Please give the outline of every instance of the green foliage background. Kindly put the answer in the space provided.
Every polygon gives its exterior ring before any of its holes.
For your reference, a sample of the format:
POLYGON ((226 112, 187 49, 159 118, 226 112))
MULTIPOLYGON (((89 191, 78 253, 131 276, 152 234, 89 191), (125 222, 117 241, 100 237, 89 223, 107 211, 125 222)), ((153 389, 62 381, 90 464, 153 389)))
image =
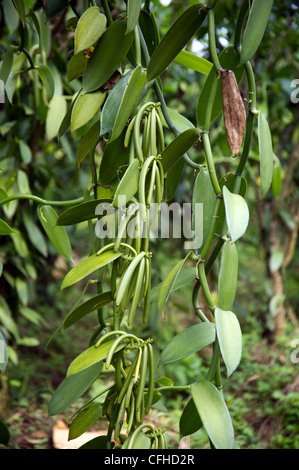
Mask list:
MULTIPOLYGON (((0 317, 9 340, 10 365, 8 369, 9 401, 10 414, 0 409, 2 419, 7 420, 12 436, 12 446, 47 447, 48 441, 32 444, 19 439, 26 415, 36 415, 39 409, 40 422, 44 424, 49 397, 64 375, 65 365, 86 346, 86 330, 91 328, 84 322, 75 330, 56 335, 45 351, 48 340, 72 306, 74 295, 60 290, 61 279, 70 266, 57 253, 45 236, 37 216, 35 204, 28 200, 19 200, 2 209, 7 221, 19 230, 19 235, 1 236, 0 245, 3 273, 0 279, 0 317), (18 410, 19 418, 13 417, 18 410)), ((244 448, 299 448, 297 426, 299 411, 298 365, 289 361, 293 349, 291 340, 298 339, 297 314, 299 307, 298 280, 298 241, 291 264, 283 271, 286 305, 293 314, 288 320, 285 333, 273 343, 267 343, 267 335, 271 329, 269 302, 272 294, 265 250, 263 243, 273 215, 273 191, 267 195, 262 221, 252 205, 249 230, 242 241, 238 295, 235 307, 241 319, 244 336, 244 356, 239 370, 234 373, 229 386, 230 400, 229 407, 235 423, 238 441, 244 448)), ((0 186, 6 194, 31 193, 48 200, 76 199, 91 184, 88 163, 84 161, 79 171, 76 164, 76 153, 85 128, 59 139, 47 125, 48 109, 43 100, 33 101, 33 81, 37 79, 30 71, 11 84, 9 101, 0 110, 0 186)), ((291 81, 298 78, 299 68, 297 9, 293 2, 277 0, 274 5, 264 39, 258 51, 258 61, 253 65, 256 73, 259 106, 269 118, 275 152, 279 152, 281 167, 280 177, 284 178, 289 158, 298 140, 298 105, 290 101, 291 81), (291 135, 287 131, 294 122, 291 135)), ((167 103, 195 124, 196 102, 205 76, 172 63, 163 76, 164 94, 167 103)), ((73 45, 71 36, 65 28, 65 22, 75 15, 69 9, 66 14, 51 21, 51 44, 47 61, 55 77, 55 94, 67 98, 80 88, 76 80, 68 84, 66 79, 67 65, 73 45)), ((161 350, 173 335, 192 320, 191 294, 184 288, 171 297, 165 322, 153 312, 150 328, 158 337, 161 350)), ((164 279, 169 270, 184 254, 183 245, 174 239, 164 243, 157 241, 154 245, 155 255, 154 274, 157 283, 164 279)), ((236 20, 241 1, 218 1, 215 12, 219 50, 226 45, 226 39, 232 36, 231 22, 236 20)), ((179 385, 196 379, 198 369, 207 367, 206 356, 196 354, 160 372, 166 373, 179 385)), ((0 52, 2 58, 8 45, 19 41, 16 15, 6 2, 2 2, 0 30, 2 37, 0 52)), ((157 417, 176 431, 186 396, 168 392, 157 417), (167 421, 166 406, 172 413, 171 423, 167 421)), ((186 6, 197 2, 191 1, 173 1, 169 9, 155 0, 152 7, 158 16, 161 37, 186 6)), ((223 174, 230 155, 222 125, 216 125, 210 135, 218 164, 223 166, 223 174)), ((84 224, 67 230, 74 249, 73 258, 80 258, 88 247, 88 226, 84 224)), ((286 230, 292 228, 295 222, 289 207, 290 196, 298 199, 299 172, 296 165, 290 182, 294 191, 281 202, 280 209, 286 230)), ((179 202, 190 201, 194 175, 187 166, 174 200, 179 202)), ((200 45, 200 56, 208 59, 207 29, 201 28, 195 48, 200 45)), ((259 184, 255 162, 258 156, 257 142, 250 156, 252 165, 245 176, 259 184)), ((203 447, 208 443, 205 434, 199 430, 191 439, 191 447, 203 447)), ((12 71, 18 70, 22 61, 24 69, 29 65, 22 53, 14 59, 12 71)), ((41 39, 47 48, 50 31, 47 23, 41 39)), ((26 12, 42 2, 25 0, 26 12)), ((249 199, 256 205, 256 191, 250 188, 249 199)), ((200 162, 204 155, 199 151, 194 157, 200 162)), ((98 151, 96 162, 100 163, 102 153, 98 151)), ((38 42, 32 31, 32 45, 38 42)), ((104 385, 98 382, 93 386, 100 388, 104 385)), ((176 437, 172 446, 178 446, 176 437)))

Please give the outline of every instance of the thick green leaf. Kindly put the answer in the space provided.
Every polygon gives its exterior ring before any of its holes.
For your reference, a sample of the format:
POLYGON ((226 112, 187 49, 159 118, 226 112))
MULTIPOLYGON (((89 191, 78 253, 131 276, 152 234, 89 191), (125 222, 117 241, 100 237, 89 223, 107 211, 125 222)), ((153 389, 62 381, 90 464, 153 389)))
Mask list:
POLYGON ((47 18, 50 19, 54 17, 60 13, 67 7, 69 2, 66 0, 46 0, 46 10, 47 18))
MULTIPOLYGON (((178 275, 175 280, 175 281, 172 285, 170 293, 180 288, 188 283, 193 281, 196 277, 196 268, 194 267, 187 267, 189 268, 184 268, 179 271, 178 275)), ((158 300, 160 290, 163 284, 163 282, 162 282, 155 286, 151 289, 150 302, 154 302, 158 300)))
POLYGON ((101 403, 94 402, 82 409, 76 416, 72 422, 69 429, 69 435, 68 440, 75 439, 81 435, 91 427, 99 418, 101 416, 102 408, 101 403))
POLYGON ((206 240, 208 233, 213 214, 216 201, 216 197, 211 181, 209 171, 203 168, 197 175, 194 183, 192 201, 192 208, 193 212, 192 217, 192 230, 195 231, 195 236, 197 240, 201 241, 200 246, 203 246, 206 240), (202 204, 202 217, 203 224, 202 226, 196 223, 195 214, 196 207, 195 204, 202 204))
POLYGON ((24 224, 30 240, 31 242, 40 253, 45 257, 46 257, 48 253, 48 249, 44 236, 32 218, 29 212, 25 211, 22 215, 24 224))
POLYGON ((130 72, 130 78, 127 84, 118 110, 116 116, 112 131, 111 140, 112 141, 118 138, 122 132, 125 127, 128 120, 134 110, 140 101, 141 95, 146 83, 146 74, 145 70, 141 66, 137 66, 131 74, 130 72))
POLYGON ((72 56, 68 63, 67 70, 67 82, 69 83, 73 80, 82 76, 84 73, 88 63, 88 59, 85 55, 83 51, 77 54, 72 56))
POLYGON ((82 138, 79 144, 77 152, 77 160, 78 166, 80 166, 82 162, 87 155, 90 151, 96 145, 99 140, 100 126, 100 121, 97 121, 87 132, 82 138))
POLYGON ((62 283, 61 290, 72 285, 77 282, 84 278, 98 269, 108 264, 118 258, 121 254, 112 250, 108 250, 99 255, 96 254, 92 255, 81 262, 68 272, 64 279, 62 283))
POLYGON ((158 307, 162 314, 164 313, 164 309, 169 296, 172 291, 175 282, 178 276, 180 271, 185 263, 189 257, 191 253, 192 252, 189 252, 186 257, 182 260, 178 262, 170 272, 163 282, 160 289, 158 299, 158 307))
POLYGON ((72 112, 75 102, 79 95, 79 93, 77 93, 69 106, 65 115, 60 125, 58 132, 58 137, 60 138, 69 130, 71 121, 72 112))
POLYGON ((191 393, 198 412, 202 421, 204 427, 215 448, 218 449, 232 449, 234 444, 234 432, 232 423, 228 409, 221 394, 213 384, 205 380, 199 382, 191 385, 191 393))
POLYGON ((242 353, 242 334, 239 322, 235 314, 230 311, 225 311, 216 306, 215 313, 216 330, 221 352, 227 371, 227 376, 230 376, 238 366, 240 362, 242 353))
POLYGON ((219 276, 219 286, 218 297, 219 307, 224 310, 229 310, 232 308, 234 301, 237 287, 238 271, 238 252, 236 244, 231 242, 232 241, 228 240, 224 244, 221 254, 221 258, 219 276))
POLYGON ((82 51, 90 47, 96 43, 96 42, 105 31, 107 21, 106 17, 97 6, 92 6, 85 11, 80 18, 77 25, 75 33, 75 37, 74 41, 75 49, 74 54, 77 54, 82 51))
POLYGON ((158 45, 156 49, 155 49, 148 65, 147 76, 148 82, 159 76, 168 66, 194 35, 200 26, 206 18, 207 10, 202 4, 198 3, 187 8, 184 12, 171 27, 158 45))
POLYGON ((18 231, 10 227, 6 222, 1 219, 0 220, 0 235, 9 235, 11 233, 17 233, 18 231))
POLYGON ((225 208, 226 220, 231 239, 234 242, 244 235, 246 231, 248 225, 249 219, 249 212, 247 204, 245 200, 242 196, 230 192, 228 188, 225 185, 223 188, 223 195, 225 208))
POLYGON ((146 10, 142 9, 139 16, 139 25, 145 40, 150 56, 151 56, 158 44, 160 39, 159 31, 156 23, 154 15, 146 10))
POLYGON ((38 73, 38 74, 47 93, 49 100, 53 100, 52 99, 54 95, 55 87, 54 79, 52 74, 48 66, 43 64, 40 65, 35 67, 35 69, 38 73))
POLYGON ((14 55, 14 51, 13 46, 9 45, 7 48, 2 61, 0 72, 0 80, 1 80, 5 83, 6 83, 9 76, 12 68, 14 55))
POLYGON ((70 242, 67 234, 64 227, 55 226, 58 216, 54 209, 51 206, 45 205, 39 206, 37 211, 39 219, 48 237, 52 244, 58 252, 67 259, 70 260, 72 259, 72 250, 70 242))
POLYGON ((116 117, 122 101, 125 91, 130 79, 130 74, 125 74, 127 75, 122 76, 115 86, 109 94, 105 103, 102 110, 101 119, 100 135, 112 132, 116 117))
POLYGON ((181 158, 169 169, 167 173, 166 184, 166 193, 165 202, 168 202, 172 200, 179 186, 180 181, 182 176, 185 164, 184 159, 181 158))
MULTIPOLYGON (((70 365, 67 371, 67 377, 71 376, 86 369, 95 364, 103 361, 106 357, 111 347, 115 343, 115 338, 108 341, 104 342, 98 347, 94 345, 90 347, 74 359, 70 365)), ((121 343, 116 349, 115 352, 116 352, 124 348, 125 344, 121 343)))
POLYGON ((260 196, 263 198, 268 191, 271 185, 273 174, 274 159, 273 154, 272 139, 271 134, 268 123, 266 119, 263 114, 259 110, 258 119, 258 138, 259 146, 260 168, 260 196))
MULTIPOLYGON (((244 198, 246 196, 247 188, 247 182, 245 178, 241 177, 240 185, 237 180, 239 177, 234 174, 230 173, 223 176, 219 182, 221 189, 225 186, 232 192, 239 194, 244 198)), ((225 214, 225 207, 224 203, 220 205, 220 209, 216 221, 215 229, 215 233, 220 234, 227 235, 227 227, 223 233, 224 222, 226 227, 225 214)))
POLYGON ((112 293, 109 291, 101 293, 86 301, 70 312, 63 322, 62 329, 63 331, 70 327, 76 322, 81 319, 88 314, 112 302, 113 298, 112 293))
POLYGON ((73 225, 80 223, 84 221, 99 217, 96 213, 96 209, 99 204, 105 203, 109 204, 112 200, 108 199, 100 199, 83 202, 73 207, 67 209, 59 216, 57 220, 56 225, 62 226, 73 225))
POLYGON ((213 67, 213 64, 209 61, 203 58, 199 57, 195 54, 187 51, 185 50, 181 50, 177 56, 172 61, 180 65, 194 70, 206 75, 208 75, 213 67))
POLYGON ((119 204, 124 205, 135 195, 138 190, 139 178, 140 173, 139 162, 138 158, 133 160, 127 169, 118 186, 116 190, 112 204, 113 206, 118 207, 119 204))
POLYGON ((273 0, 253 0, 249 15, 245 29, 242 41, 241 54, 241 62, 242 64, 251 59, 256 52, 260 44, 264 34, 269 18, 273 4, 273 0))
POLYGON ((182 359, 200 350, 215 341, 215 327, 213 323, 206 322, 194 325, 186 329, 174 336, 166 346, 162 352, 160 360, 160 364, 168 364, 182 359))
POLYGON ((283 174, 283 170, 280 161, 277 156, 273 153, 273 173, 272 184, 271 186, 273 195, 275 199, 280 195, 282 186, 283 174))
POLYGON ((113 448, 112 444, 114 444, 110 441, 107 441, 107 436, 102 435, 93 439, 92 439, 78 448, 81 450, 82 449, 109 449, 113 448))
POLYGON ((179 426, 180 432, 180 439, 184 437, 192 434, 198 431, 202 426, 202 422, 199 415, 193 399, 192 397, 191 397, 184 409, 182 414, 180 418, 179 426))
POLYGON ((83 126, 90 121, 100 108, 105 100, 106 94, 99 91, 97 91, 92 93, 80 94, 77 99, 72 110, 71 123, 71 133, 83 126))
POLYGON ((103 367, 103 363, 99 362, 77 373, 65 378, 60 384, 54 393, 49 404, 48 413, 49 417, 63 412, 85 393, 85 391, 89 388, 99 375, 103 367))
POLYGON ((54 95, 50 102, 46 120, 46 134, 49 141, 53 139, 58 136, 59 130, 64 118, 67 111, 67 106, 65 97, 61 95, 54 95))
POLYGON ((125 34, 127 25, 126 21, 115 20, 112 24, 111 23, 98 42, 96 47, 87 65, 83 78, 83 86, 84 92, 90 92, 95 90, 102 86, 112 75, 119 66, 125 57, 133 41, 134 35, 133 33, 125 34))
POLYGON ((137 24, 141 7, 142 1, 143 0, 128 0, 127 5, 127 17, 128 15, 126 34, 132 32, 137 24))
POLYGON ((131 449, 150 449, 151 447, 151 441, 149 437, 148 437, 141 431, 137 436, 133 443, 131 447, 131 449))
MULTIPOLYGON (((211 123, 219 116, 223 109, 222 98, 222 91, 221 82, 215 68, 213 67, 206 79, 199 96, 196 113, 198 129, 199 128, 203 129, 205 121, 207 104, 211 99, 211 90, 215 84, 217 88, 211 115, 211 123)), ((237 83, 239 83, 244 72, 244 67, 238 67, 239 63, 239 54, 232 48, 227 48, 221 52, 219 56, 220 65, 225 69, 232 70, 235 75, 237 83)))
MULTIPOLYGON (((190 128, 194 128, 194 125, 184 116, 179 113, 175 110, 170 108, 167 108, 170 117, 173 123, 177 128, 180 132, 184 132, 186 130, 190 128)), ((168 127, 164 119, 162 124, 166 127, 168 127)))
POLYGON ((125 165, 128 164, 129 156, 129 147, 124 147, 124 137, 126 130, 124 130, 118 139, 108 143, 105 147, 101 162, 100 167, 99 175, 100 183, 104 185, 110 184, 117 176, 118 170, 125 165))
POLYGON ((0 330, 0 371, 3 372, 5 371, 8 361, 8 352, 6 342, 0 330))
POLYGON ((170 143, 163 151, 161 155, 161 159, 163 167, 165 173, 181 158, 198 139, 200 133, 199 129, 193 128, 189 128, 180 134, 172 141, 170 143))

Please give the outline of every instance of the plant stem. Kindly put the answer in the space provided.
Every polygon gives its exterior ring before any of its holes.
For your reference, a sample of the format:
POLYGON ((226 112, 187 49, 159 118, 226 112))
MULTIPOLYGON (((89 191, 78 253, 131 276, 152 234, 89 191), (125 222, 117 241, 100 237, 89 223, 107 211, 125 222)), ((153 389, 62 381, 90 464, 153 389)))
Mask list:
POLYGON ((204 296, 209 307, 212 313, 213 313, 214 310, 216 306, 212 298, 210 290, 208 284, 204 265, 205 264, 201 261, 200 260, 197 266, 198 277, 203 291, 204 296))
POLYGON ((219 196, 222 192, 217 178, 212 153, 210 142, 208 134, 205 131, 202 135, 202 140, 205 152, 207 165, 210 175, 211 182, 216 196, 219 196))
POLYGON ((1 206, 10 202, 13 200, 19 200, 23 199, 28 200, 32 200, 37 203, 42 205, 59 206, 65 206, 74 205, 80 203, 84 201, 84 198, 82 197, 76 199, 64 201, 60 201, 46 200, 33 195, 17 194, 13 195, 8 197, 8 198, 0 200, 0 206, 1 206))
POLYGON ((217 71, 219 71, 223 70, 223 69, 219 61, 216 48, 215 31, 215 24, 214 11, 213 7, 210 6, 208 12, 208 24, 209 44, 209 48, 212 61, 217 71))
POLYGON ((255 83, 254 74, 250 62, 245 62, 244 67, 248 83, 249 93, 251 101, 247 118, 246 125, 246 131, 245 136, 242 153, 236 172, 236 175, 241 176, 248 159, 253 132, 254 127, 255 115, 257 114, 256 105, 256 87, 255 83))
POLYGON ((134 48, 135 52, 136 66, 141 64, 141 49, 139 31, 137 25, 134 29, 134 48))
POLYGON ((107 18, 108 25, 110 25, 113 21, 112 17, 108 3, 108 1, 106 0, 102 0, 103 7, 105 12, 105 14, 107 18))

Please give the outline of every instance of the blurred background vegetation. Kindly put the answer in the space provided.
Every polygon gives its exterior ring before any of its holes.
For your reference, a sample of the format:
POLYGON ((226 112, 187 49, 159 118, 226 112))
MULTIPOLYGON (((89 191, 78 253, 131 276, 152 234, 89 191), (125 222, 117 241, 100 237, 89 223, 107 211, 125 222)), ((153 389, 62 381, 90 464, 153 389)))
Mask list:
MULTIPOLYGON (((239 246, 240 267, 237 297, 234 309, 240 320, 244 337, 243 357, 238 369, 224 386, 235 428, 237 440, 242 448, 299 448, 298 426, 299 412, 299 354, 294 354, 299 343, 298 313, 299 309, 299 260, 298 255, 299 197, 299 103, 291 102, 292 81, 299 78, 299 49, 298 6, 290 0, 275 0, 269 23, 263 41, 252 63, 256 75, 258 108, 268 116, 276 159, 272 188, 263 200, 258 199, 258 151, 255 134, 250 158, 250 164, 245 175, 248 181, 247 201, 250 207, 250 225, 239 246)), ((9 363, 0 385, 0 419, 6 422, 10 433, 10 448, 51 448, 51 429, 57 417, 47 419, 47 407, 53 392, 65 376, 66 368, 73 358, 88 346, 89 336, 98 319, 89 316, 64 333, 54 334, 84 288, 80 283, 70 290, 60 291, 61 281, 72 264, 58 254, 45 235, 37 217, 36 204, 28 200, 17 200, 1 207, 2 217, 20 232, 0 237, 0 332, 8 341, 9 363)), ((45 24, 44 1, 25 0, 26 12, 34 7, 41 25, 40 38, 33 31, 27 40, 33 54, 41 43, 46 52, 47 62, 55 79, 55 95, 62 97, 57 113, 57 127, 50 127, 47 118, 51 110, 42 98, 42 91, 33 72, 25 72, 28 65, 24 52, 14 56, 13 67, 6 88, 6 104, 0 106, 0 199, 15 193, 32 194, 51 201, 78 198, 91 183, 89 162, 85 161, 78 170, 76 155, 81 136, 81 130, 57 137, 60 122, 70 98, 80 87, 80 82, 75 80, 68 84, 66 78, 67 65, 73 48, 73 32, 65 26, 74 14, 69 7, 45 24)), ((167 103, 195 124, 196 103, 206 76, 173 63, 163 75, 164 95, 167 103)), ((196 321, 192 308, 190 284, 170 295, 165 319, 160 318, 152 305, 148 335, 155 337, 155 343, 161 350, 173 335, 196 321)), ((188 395, 167 391, 151 419, 166 426, 171 448, 185 445, 195 449, 207 446, 207 436, 201 431, 179 441, 178 423, 188 395)), ((152 241, 154 284, 163 280, 170 270, 184 255, 183 241, 176 239, 152 241)), ((210 351, 206 350, 157 371, 158 376, 166 374, 178 385, 194 382, 206 368, 210 351)), ((234 28, 241 0, 219 0, 216 7, 217 43, 219 52, 232 43, 234 28)), ((11 1, 0 2, 1 61, 9 45, 20 43, 20 21, 11 1)), ((161 37, 184 8, 196 2, 192 0, 155 1, 150 3, 157 20, 161 37)), ((221 117, 215 124, 210 134, 212 147, 219 175, 226 173, 231 160, 221 117)), ((73 248, 73 259, 78 260, 90 251, 87 223, 67 229, 73 248)), ((194 173, 189 167, 185 167, 175 198, 179 202, 191 202, 194 173)), ((188 49, 209 60, 207 29, 204 25, 188 49)), ((88 393, 92 395, 106 386, 101 375, 88 393)), ((209 276, 217 297, 217 264, 209 276)), ((203 154, 200 146, 191 154, 194 160, 201 161, 203 154)), ((246 83, 242 81, 240 86, 243 97, 247 98, 246 83)), ((123 2, 108 2, 117 9, 123 2)), ((97 163, 101 158, 101 150, 97 149, 97 163)), ((69 419, 72 411, 62 419, 69 419)), ((109 383, 109 370, 105 377, 109 383)))

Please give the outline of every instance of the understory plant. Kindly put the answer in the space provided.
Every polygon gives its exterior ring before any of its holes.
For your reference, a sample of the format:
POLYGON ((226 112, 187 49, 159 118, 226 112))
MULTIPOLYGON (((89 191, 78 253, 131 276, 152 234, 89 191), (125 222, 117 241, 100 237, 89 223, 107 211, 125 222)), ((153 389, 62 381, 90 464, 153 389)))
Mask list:
MULTIPOLYGON (((69 97, 69 105, 62 115, 56 135, 60 138, 81 131, 77 154, 78 170, 89 164, 91 182, 77 200, 64 202, 68 207, 59 214, 54 210, 55 202, 26 196, 39 204, 37 210, 41 225, 58 252, 70 259, 71 249, 65 228, 87 221, 90 238, 90 252, 65 275, 60 289, 68 289, 80 282, 85 284, 82 293, 60 328, 64 331, 89 314, 97 311, 98 327, 90 333, 89 346, 69 364, 65 378, 54 393, 49 405, 49 416, 62 413, 87 391, 104 370, 112 371, 113 383, 78 409, 71 418, 69 439, 77 437, 103 417, 107 418, 107 434, 88 443, 83 447, 128 449, 140 448, 167 449, 166 430, 150 423, 151 411, 165 390, 183 390, 190 395, 180 419, 180 436, 188 436, 203 427, 208 435, 211 448, 226 449, 238 447, 222 384, 220 364, 224 364, 228 378, 236 369, 242 356, 242 335, 239 321, 233 309, 238 277, 238 240, 245 234, 249 221, 249 211, 246 201, 247 181, 243 174, 247 165, 253 133, 257 130, 259 149, 260 197, 264 197, 271 185, 273 168, 273 151, 268 122, 257 106, 255 80, 250 60, 256 53, 265 31, 273 1, 245 0, 239 9, 230 45, 220 52, 216 48, 215 11, 217 0, 188 5, 160 39, 159 18, 149 1, 129 0, 112 9, 112 2, 100 1, 64 2, 46 1, 47 20, 70 11, 66 24, 73 33, 73 52, 67 64, 67 84, 75 82, 78 88, 69 97), (150 240, 156 237, 161 245, 168 242, 164 232, 168 205, 173 199, 186 165, 194 170, 191 224, 192 229, 184 241, 186 256, 176 264, 169 262, 170 272, 160 284, 152 285, 152 266, 155 262, 150 240), (193 283, 192 303, 196 321, 173 337, 157 359, 154 335, 149 335, 147 327, 153 303, 157 303, 160 314, 164 315, 170 293, 188 283, 193 283), (198 98, 194 125, 166 103, 163 91, 163 73, 172 62, 194 69, 206 76, 198 98), (210 345, 213 350, 207 374, 191 384, 177 385, 166 377, 156 377, 157 363, 164 365, 176 362, 210 345), (230 164, 221 178, 216 167, 210 137, 214 124, 224 127, 231 156, 230 164), (202 27, 207 28, 210 62, 184 49, 202 27), (218 299, 215 303, 207 277, 215 262, 219 262, 218 299), (240 96, 239 84, 242 79, 246 82, 247 97, 240 96), (98 292, 86 300, 85 296, 92 284, 98 292), (195 149, 203 149, 204 161, 198 162, 195 149), (199 293, 204 295, 205 305, 200 305, 199 293)), ((51 113, 50 126, 57 126, 57 110, 61 111, 61 96, 55 95, 54 78, 43 51, 41 34, 39 63, 26 48, 26 32, 29 27, 41 31, 34 8, 27 13, 23 1, 13 1, 14 5, 21 18, 20 30, 25 37, 22 49, 30 63, 28 73, 37 73, 44 86, 44 98, 51 113)), ((9 60, 3 58, 1 76, 5 73, 7 90, 9 79, 9 60)), ((21 49, 14 45, 11 53, 18 53, 21 49)), ((9 202, 12 197, 2 199, 2 204, 9 202)))

